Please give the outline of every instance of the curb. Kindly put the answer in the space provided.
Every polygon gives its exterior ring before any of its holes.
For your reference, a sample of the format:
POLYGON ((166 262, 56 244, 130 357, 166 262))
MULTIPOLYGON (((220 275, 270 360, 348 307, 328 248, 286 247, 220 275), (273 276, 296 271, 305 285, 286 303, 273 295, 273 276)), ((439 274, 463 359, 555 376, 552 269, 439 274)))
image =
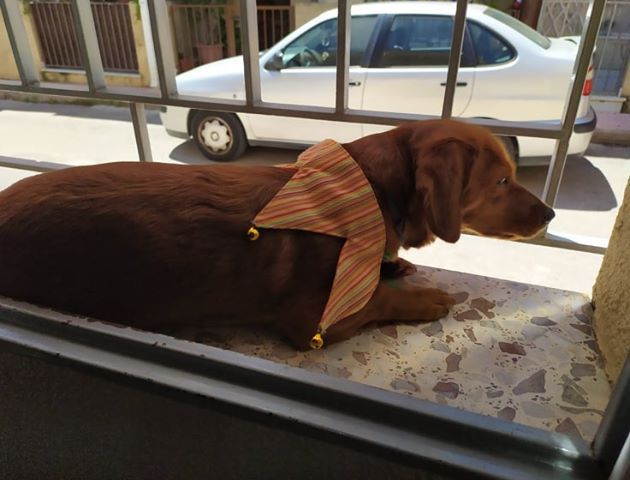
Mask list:
POLYGON ((609 145, 630 146, 630 131, 626 130, 621 130, 604 129, 600 130, 595 130, 590 143, 604 144, 609 145))

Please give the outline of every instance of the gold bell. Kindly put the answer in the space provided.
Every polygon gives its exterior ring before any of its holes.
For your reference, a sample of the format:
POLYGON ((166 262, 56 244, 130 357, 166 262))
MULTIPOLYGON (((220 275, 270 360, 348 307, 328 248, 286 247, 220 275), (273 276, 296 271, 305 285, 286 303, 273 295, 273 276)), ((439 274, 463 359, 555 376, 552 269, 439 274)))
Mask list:
POLYGON ((256 241, 260 236, 260 234, 258 230, 254 227, 250 227, 250 228, 247 233, 247 235, 250 241, 256 241))
POLYGON ((321 349, 324 345, 324 341, 322 335, 318 333, 314 335, 310 341, 310 345, 311 349, 321 349))

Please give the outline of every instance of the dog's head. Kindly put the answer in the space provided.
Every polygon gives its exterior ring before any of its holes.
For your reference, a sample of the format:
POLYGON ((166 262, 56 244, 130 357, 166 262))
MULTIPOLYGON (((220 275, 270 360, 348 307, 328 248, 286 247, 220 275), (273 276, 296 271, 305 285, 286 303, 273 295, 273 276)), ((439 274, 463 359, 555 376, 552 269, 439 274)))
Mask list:
POLYGON ((420 233, 427 230, 424 221, 432 233, 447 242, 454 242, 458 240, 462 231, 471 231, 486 236, 510 239, 530 238, 540 232, 554 216, 553 210, 517 182, 515 177, 516 167, 502 143, 485 128, 451 120, 439 120, 428 122, 418 122, 404 127, 411 129, 409 153, 412 158, 415 178, 415 191, 408 215, 403 242, 406 247, 417 246, 425 241, 420 233))

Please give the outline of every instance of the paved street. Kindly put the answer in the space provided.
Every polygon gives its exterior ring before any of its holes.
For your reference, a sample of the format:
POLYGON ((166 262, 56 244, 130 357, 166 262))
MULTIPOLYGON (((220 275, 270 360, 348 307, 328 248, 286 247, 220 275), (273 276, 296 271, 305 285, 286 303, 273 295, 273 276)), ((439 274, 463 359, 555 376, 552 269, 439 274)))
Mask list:
MULTIPOLYGON (((120 107, 28 103, 0 100, 0 163, 15 160, 30 166, 60 168, 64 165, 82 165, 106 162, 137 160, 135 140, 128 110, 120 107)), ((590 254, 504 241, 465 236, 457 244, 451 245, 439 242, 423 249, 406 251, 403 256, 419 264, 589 293, 601 263, 601 255, 590 254)), ((568 163, 556 208, 557 216, 552 225, 552 233, 590 238, 596 241, 605 241, 610 234, 630 171, 630 148, 593 145, 584 157, 572 157, 568 163)), ((210 164, 197 150, 192 142, 168 136, 161 125, 157 111, 146 112, 154 161, 195 164, 210 164)), ((273 164, 293 161, 298 151, 254 147, 239 163, 254 163, 273 164)), ((537 194, 542 191, 546 173, 545 167, 532 167, 519 170, 519 179, 537 194)), ((0 167, 0 190, 20 179, 37 173, 0 167)))

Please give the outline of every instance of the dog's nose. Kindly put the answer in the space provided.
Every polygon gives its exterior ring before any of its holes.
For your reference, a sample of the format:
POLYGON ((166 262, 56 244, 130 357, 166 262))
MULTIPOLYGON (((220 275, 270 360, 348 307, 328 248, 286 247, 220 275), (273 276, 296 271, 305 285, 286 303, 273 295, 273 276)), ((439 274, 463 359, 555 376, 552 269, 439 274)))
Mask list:
POLYGON ((555 217, 555 213, 553 209, 548 207, 547 207, 544 213, 544 221, 547 223, 551 222, 551 220, 555 217))

